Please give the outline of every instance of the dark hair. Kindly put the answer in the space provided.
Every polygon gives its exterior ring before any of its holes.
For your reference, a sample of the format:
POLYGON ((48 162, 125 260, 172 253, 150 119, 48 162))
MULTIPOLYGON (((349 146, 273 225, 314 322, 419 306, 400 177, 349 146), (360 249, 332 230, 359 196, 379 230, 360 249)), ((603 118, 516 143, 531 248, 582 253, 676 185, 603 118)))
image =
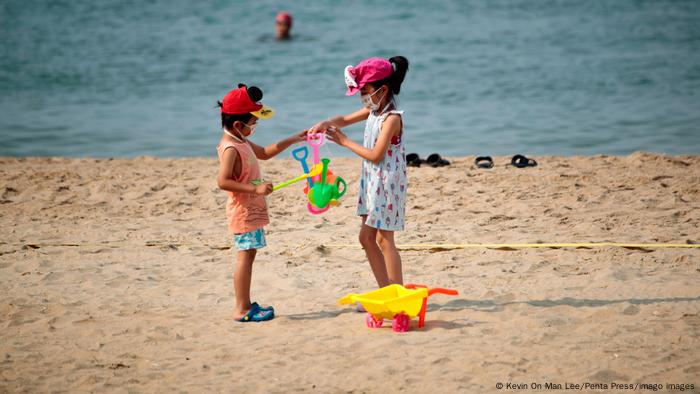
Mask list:
MULTIPOLYGON (((240 121, 244 123, 248 123, 253 116, 251 113, 237 114, 231 114, 221 113, 221 121, 222 127, 228 130, 233 130, 233 125, 236 121, 240 121)), ((262 90, 255 86, 246 87, 245 84, 238 84, 238 88, 245 87, 247 93, 249 97, 253 102, 257 102, 261 100, 263 96, 262 90)), ((221 108, 224 104, 220 101, 217 101, 217 107, 221 108)))
POLYGON ((388 94, 387 98, 390 99, 395 95, 400 94, 401 85, 408 70, 409 62, 404 56, 395 56, 389 59, 389 61, 394 68, 394 72, 387 78, 378 81, 367 83, 378 89, 385 85, 388 85, 388 94))
POLYGON ((221 121, 222 127, 228 130, 233 130, 233 125, 237 120, 244 123, 248 123, 253 116, 251 113, 239 114, 229 114, 221 113, 221 121))

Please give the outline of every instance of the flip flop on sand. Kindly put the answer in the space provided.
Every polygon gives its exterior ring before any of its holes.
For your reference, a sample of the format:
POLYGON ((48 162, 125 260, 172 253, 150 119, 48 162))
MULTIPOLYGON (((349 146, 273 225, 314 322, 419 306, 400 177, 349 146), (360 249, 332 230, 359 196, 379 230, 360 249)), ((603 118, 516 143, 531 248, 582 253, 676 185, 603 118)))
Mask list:
POLYGON ((474 163, 476 167, 481 168, 489 169, 493 167, 493 159, 489 156, 479 156, 475 159, 474 163))
POLYGON ((533 167, 537 166, 537 162, 533 159, 528 158, 523 155, 518 154, 514 156, 513 156, 511 160, 511 165, 512 165, 518 168, 533 167))
POLYGON ((439 154, 435 153, 434 153, 427 157, 426 161, 430 166, 435 167, 440 167, 450 165, 449 161, 442 158, 439 154))
POLYGON ((406 155, 406 159, 408 167, 409 166, 416 167, 420 167, 420 166, 423 162, 422 158, 421 160, 418 154, 414 153, 409 153, 411 154, 406 155))
POLYGON ((274 318, 274 311, 270 310, 261 310, 259 305, 256 303, 251 304, 251 308, 243 317, 238 320, 240 322, 260 322, 270 320, 274 318))

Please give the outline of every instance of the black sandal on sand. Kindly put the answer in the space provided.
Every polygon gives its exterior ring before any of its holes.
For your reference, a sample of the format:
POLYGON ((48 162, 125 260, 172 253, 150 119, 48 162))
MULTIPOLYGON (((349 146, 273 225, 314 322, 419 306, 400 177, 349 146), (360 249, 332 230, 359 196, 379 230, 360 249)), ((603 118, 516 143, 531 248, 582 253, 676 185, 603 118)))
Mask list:
POLYGON ((537 166, 537 162, 533 159, 528 158, 523 155, 518 154, 518 155, 513 156, 511 160, 511 165, 512 165, 518 168, 533 167, 537 166))
POLYGON ((433 167, 438 167, 450 165, 449 161, 442 158, 439 154, 435 153, 429 155, 426 160, 426 163, 433 167))
POLYGON ((407 165, 413 167, 420 167, 423 161, 424 160, 420 159, 419 155, 415 153, 411 153, 407 155, 406 156, 407 165))
POLYGON ((480 156, 476 158, 474 162, 475 166, 479 168, 489 169, 493 167, 493 159, 489 156, 480 156))

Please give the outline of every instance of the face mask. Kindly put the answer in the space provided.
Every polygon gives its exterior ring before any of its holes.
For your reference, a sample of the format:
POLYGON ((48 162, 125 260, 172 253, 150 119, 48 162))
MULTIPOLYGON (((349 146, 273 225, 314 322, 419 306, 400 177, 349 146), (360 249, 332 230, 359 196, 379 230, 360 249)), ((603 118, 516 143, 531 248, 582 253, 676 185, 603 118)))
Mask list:
POLYGON ((246 136, 244 135, 242 131, 239 131, 240 135, 246 137, 251 137, 254 133, 257 126, 257 123, 250 125, 246 123, 243 123, 241 122, 244 126, 249 128, 251 133, 246 136))
POLYGON ((245 124, 250 130, 250 135, 249 133, 248 137, 251 137, 254 133, 257 127, 257 123, 256 123, 252 125, 245 124))
POLYGON ((367 108, 372 111, 376 111, 379 107, 379 104, 373 102, 372 97, 373 96, 381 90, 381 89, 376 91, 371 94, 367 94, 363 95, 360 96, 362 104, 367 108))

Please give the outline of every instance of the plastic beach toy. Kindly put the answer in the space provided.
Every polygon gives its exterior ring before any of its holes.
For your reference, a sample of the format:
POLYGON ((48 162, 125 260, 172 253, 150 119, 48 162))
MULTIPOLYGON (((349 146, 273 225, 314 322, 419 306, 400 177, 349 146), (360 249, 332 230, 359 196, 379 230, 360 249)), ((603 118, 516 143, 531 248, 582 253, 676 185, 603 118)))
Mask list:
MULTIPOLYGON (((294 159, 300 162, 304 173, 309 173, 309 169, 306 160, 308 156, 308 151, 307 147, 301 147, 292 151, 292 156, 293 154, 294 159)), ((313 182, 310 176, 307 180, 308 187, 313 186, 313 182)))
POLYGON ((418 328, 424 327, 428 296, 435 294, 458 295, 458 291, 453 289, 437 288, 428 288, 424 285, 414 284, 408 284, 404 286, 393 284, 370 292, 359 294, 349 294, 339 300, 339 304, 351 304, 360 303, 368 313, 365 319, 366 325, 371 328, 378 328, 382 326, 384 319, 392 319, 392 329, 396 332, 405 332, 409 330, 410 320, 414 317, 419 316, 418 328))
MULTIPOLYGON (((308 148, 304 146, 296 149, 291 152, 295 160, 299 161, 301 165, 304 172, 307 173, 309 172, 308 166, 306 160, 308 157, 308 148)), ((331 208, 329 206, 323 209, 316 208, 309 202, 307 205, 307 210, 312 214, 317 215, 323 213, 331 208)), ((314 185, 313 177, 307 177, 307 185, 304 190, 304 193, 308 195, 309 190, 314 185)), ((315 152, 316 156, 318 154, 316 148, 315 152)))
POLYGON ((310 173, 317 166, 323 169, 317 174, 307 178, 307 184, 304 189, 304 192, 307 196, 307 210, 312 214, 316 215, 324 213, 332 206, 337 206, 339 203, 338 199, 344 195, 347 186, 345 181, 341 177, 336 177, 330 169, 328 169, 329 160, 324 158, 322 161, 319 156, 319 148, 326 143, 325 133, 315 133, 306 135, 307 144, 313 148, 313 166, 310 172, 307 162, 309 154, 309 150, 306 146, 298 148, 292 151, 293 158, 300 163, 304 173, 310 173), (341 183, 344 187, 340 190, 341 183), (324 163, 326 159, 328 163, 324 163))
MULTIPOLYGON (((324 145, 326 141, 325 139, 326 135, 322 133, 307 134, 307 142, 313 149, 313 164, 320 164, 319 152, 319 148, 324 145)), ((312 180, 316 181, 320 180, 320 176, 312 180)))
POLYGON ((325 157, 322 161, 323 165, 322 167, 321 180, 315 182, 313 186, 308 193, 308 199, 311 204, 320 209, 326 208, 329 204, 331 200, 337 200, 345 194, 347 187, 346 182, 340 177, 336 177, 334 184, 326 184, 327 179, 328 165, 331 161, 325 157), (342 191, 338 190, 340 184, 344 185, 342 191))
POLYGON ((324 168, 324 167, 316 165, 312 169, 312 170, 300 176, 273 186, 273 191, 281 188, 311 177, 318 175, 320 175, 324 168))

